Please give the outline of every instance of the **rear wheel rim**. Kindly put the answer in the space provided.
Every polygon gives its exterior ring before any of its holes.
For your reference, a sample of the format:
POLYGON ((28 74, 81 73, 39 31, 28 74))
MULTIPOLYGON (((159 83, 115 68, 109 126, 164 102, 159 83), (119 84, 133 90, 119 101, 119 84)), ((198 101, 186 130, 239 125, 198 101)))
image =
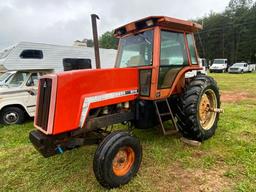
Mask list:
POLYGON ((14 124, 18 121, 19 117, 18 113, 14 112, 9 112, 4 115, 4 119, 5 123, 10 124, 14 124))
POLYGON ((205 130, 207 130, 211 129, 215 121, 217 115, 215 111, 213 110, 217 108, 217 98, 215 92, 211 89, 209 89, 205 91, 201 98, 199 105, 199 111, 198 109, 200 123, 202 128, 205 130))
POLYGON ((116 154, 113 160, 112 165, 113 173, 117 176, 123 176, 127 174, 129 172, 133 165, 135 161, 135 154, 134 150, 130 147, 124 147, 120 149, 119 150, 116 154))

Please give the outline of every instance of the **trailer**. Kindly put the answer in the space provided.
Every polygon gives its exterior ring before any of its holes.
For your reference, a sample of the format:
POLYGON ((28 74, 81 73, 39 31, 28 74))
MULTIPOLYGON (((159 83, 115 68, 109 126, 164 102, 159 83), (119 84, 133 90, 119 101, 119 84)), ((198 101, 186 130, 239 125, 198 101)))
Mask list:
MULTIPOLYGON (((58 45, 48 44, 43 43, 25 42, 21 42, 0 51, 0 65, 6 70, 12 71, 15 70, 52 70, 56 72, 64 71, 64 67, 67 62, 71 63, 75 63, 79 62, 81 63, 81 59, 85 59, 82 62, 91 63, 92 69, 96 68, 95 63, 94 49, 90 47, 79 47, 58 45)), ((102 67, 103 68, 113 68, 117 51, 113 49, 100 49, 100 56, 106 61, 102 67)))

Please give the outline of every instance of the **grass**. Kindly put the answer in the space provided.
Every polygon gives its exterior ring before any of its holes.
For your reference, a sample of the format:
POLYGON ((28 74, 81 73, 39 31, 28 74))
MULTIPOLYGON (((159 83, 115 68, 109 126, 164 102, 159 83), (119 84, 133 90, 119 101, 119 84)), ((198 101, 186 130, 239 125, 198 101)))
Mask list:
MULTIPOLYGON (((129 184, 110 191, 221 191, 256 191, 256 122, 256 99, 252 98, 256 95, 256 74, 243 74, 239 75, 225 74, 211 74, 217 81, 222 92, 232 92, 232 94, 243 92, 248 92, 252 97, 247 98, 230 102, 222 102, 222 106, 225 110, 220 119, 218 129, 214 137, 206 141, 199 147, 190 147, 184 144, 179 140, 179 136, 169 136, 163 137, 155 129, 145 130, 136 130, 135 133, 141 140, 143 147, 143 159, 141 168, 136 178, 132 180, 129 184)), ((94 176, 92 168, 92 161, 96 146, 86 146, 46 159, 40 156, 32 146, 28 139, 28 134, 33 128, 33 122, 28 122, 23 125, 0 127, 0 191, 106 191, 97 182, 94 176)))

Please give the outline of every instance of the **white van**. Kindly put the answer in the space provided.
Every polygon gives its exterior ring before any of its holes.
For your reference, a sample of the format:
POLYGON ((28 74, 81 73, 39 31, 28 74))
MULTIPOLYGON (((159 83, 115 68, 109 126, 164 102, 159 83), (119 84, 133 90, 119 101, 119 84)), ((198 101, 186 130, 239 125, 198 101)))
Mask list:
POLYGON ((210 66, 209 71, 210 73, 215 72, 223 72, 221 73, 227 72, 228 68, 228 59, 214 59, 213 64, 210 66))

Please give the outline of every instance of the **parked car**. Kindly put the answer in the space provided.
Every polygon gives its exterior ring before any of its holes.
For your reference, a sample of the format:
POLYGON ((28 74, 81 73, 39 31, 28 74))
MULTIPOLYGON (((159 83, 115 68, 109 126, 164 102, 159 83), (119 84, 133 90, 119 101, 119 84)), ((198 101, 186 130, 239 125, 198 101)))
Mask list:
POLYGON ((210 66, 209 71, 210 73, 215 72, 221 72, 223 73, 227 71, 228 69, 228 59, 214 59, 213 64, 210 66))
POLYGON ((244 62, 239 62, 241 63, 234 63, 228 70, 229 73, 241 73, 250 72, 250 69, 249 64, 244 62))
POLYGON ((0 86, 1 86, 7 83, 10 78, 17 72, 15 71, 8 71, 6 72, 2 74, 1 73, 0 80, 0 86))

